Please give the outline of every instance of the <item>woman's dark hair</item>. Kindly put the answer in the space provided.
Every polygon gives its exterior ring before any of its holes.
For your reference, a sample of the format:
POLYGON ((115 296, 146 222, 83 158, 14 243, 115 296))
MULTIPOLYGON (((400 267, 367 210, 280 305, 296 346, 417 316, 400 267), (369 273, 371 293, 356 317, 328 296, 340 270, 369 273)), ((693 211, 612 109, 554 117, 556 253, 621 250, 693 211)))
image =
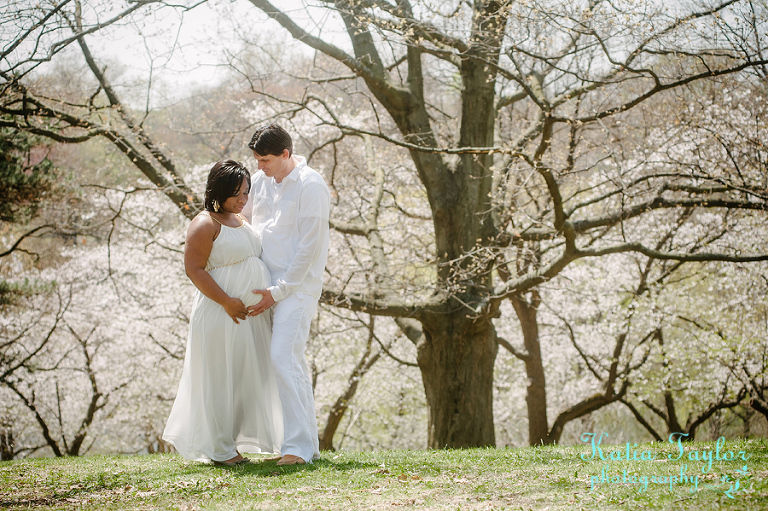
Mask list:
POLYGON ((286 148, 291 156, 293 152, 293 145, 291 136, 286 130, 276 123, 272 123, 261 127, 257 129, 248 145, 258 156, 277 155, 281 155, 286 148))
POLYGON ((218 161, 211 169, 209 173, 205 192, 204 203, 205 210, 210 211, 215 211, 214 206, 214 201, 218 202, 220 206, 229 198, 235 195, 243 179, 245 179, 250 193, 251 182, 249 170, 240 163, 232 160, 218 161))

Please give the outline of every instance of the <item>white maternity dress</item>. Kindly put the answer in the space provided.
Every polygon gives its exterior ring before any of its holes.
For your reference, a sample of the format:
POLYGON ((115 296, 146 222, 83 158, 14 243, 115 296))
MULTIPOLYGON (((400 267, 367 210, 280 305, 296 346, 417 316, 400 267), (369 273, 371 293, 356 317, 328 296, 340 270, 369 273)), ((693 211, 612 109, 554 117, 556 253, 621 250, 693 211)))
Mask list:
MULTIPOLYGON (((187 459, 201 461, 225 461, 236 456, 238 452, 279 452, 283 436, 282 413, 270 357, 271 319, 268 313, 249 317, 236 324, 219 304, 206 297, 198 289, 194 298, 183 371, 177 395, 162 438, 187 459)), ((268 270, 259 257, 261 253, 261 240, 251 225, 244 221, 242 227, 234 228, 223 225, 213 244, 206 268, 215 281, 229 296, 238 297, 248 306, 260 300, 251 290, 267 288, 271 283, 268 270)))

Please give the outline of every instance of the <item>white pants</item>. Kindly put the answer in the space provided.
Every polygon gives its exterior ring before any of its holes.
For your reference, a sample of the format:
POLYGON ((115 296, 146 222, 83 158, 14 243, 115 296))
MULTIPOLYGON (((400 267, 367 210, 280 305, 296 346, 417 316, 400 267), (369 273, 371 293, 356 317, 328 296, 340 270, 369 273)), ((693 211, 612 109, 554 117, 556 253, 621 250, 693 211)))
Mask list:
POLYGON ((300 294, 287 297, 274 305, 273 328, 271 348, 271 356, 283 413, 284 439, 281 449, 281 455, 296 455, 309 462, 319 455, 318 431, 312 385, 305 358, 305 350, 310 330, 310 325, 317 308, 317 300, 311 296, 300 294))

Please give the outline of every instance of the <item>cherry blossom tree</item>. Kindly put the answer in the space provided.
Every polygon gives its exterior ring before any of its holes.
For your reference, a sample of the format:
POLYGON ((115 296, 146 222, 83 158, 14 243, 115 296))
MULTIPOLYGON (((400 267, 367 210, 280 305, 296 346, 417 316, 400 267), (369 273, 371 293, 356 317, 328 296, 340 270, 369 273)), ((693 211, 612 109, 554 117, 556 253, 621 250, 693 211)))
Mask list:
MULTIPOLYGON (((628 254, 657 261, 749 263, 768 259, 759 243, 737 244, 745 235, 740 225, 764 223, 767 201, 759 138, 742 148, 735 125, 693 123, 706 108, 708 94, 737 89, 749 92, 737 105, 758 105, 764 96, 764 6, 746 0, 667 7, 651 2, 463 2, 332 0, 305 3, 309 18, 287 13, 265 0, 251 0, 241 28, 246 35, 256 19, 268 18, 315 54, 315 66, 299 65, 281 70, 282 87, 264 87, 265 78, 230 54, 229 64, 271 108, 265 112, 305 127, 311 119, 317 126, 298 141, 311 141, 313 164, 321 165, 337 195, 332 225, 339 239, 348 242, 349 265, 332 264, 324 299, 330 305, 392 319, 414 347, 428 406, 428 446, 437 448, 495 445, 493 394, 499 322, 518 322, 526 336, 514 355, 525 363, 530 443, 554 441, 547 413, 545 359, 536 331, 542 287, 579 262, 628 254), (670 236, 712 212, 722 224, 699 235, 670 236), (354 190, 344 185, 355 179, 366 181, 354 190), (328 31, 312 19, 331 19, 328 31), (355 168, 359 177, 343 175, 355 168)), ((18 3, 2 26, 16 29, 0 56, 1 125, 70 143, 102 137, 189 218, 200 204, 174 157, 149 129, 150 108, 130 109, 90 42, 119 24, 141 23, 140 15, 170 8, 159 1, 117 2, 105 6, 65 0, 47 7, 18 3), (46 64, 66 55, 83 66, 82 88, 76 95, 64 95, 44 74, 46 64)), ((609 364, 607 373, 594 372, 613 385, 608 401, 625 393, 609 364)), ((614 349, 624 350, 622 332, 614 332, 614 349)), ((648 331, 638 331, 633 344, 648 343, 648 331)))
MULTIPOLYGON (((168 395, 178 371, 158 344, 168 345, 184 321, 179 312, 191 299, 191 291, 179 263, 179 240, 183 231, 181 222, 168 223, 167 215, 178 210, 159 198, 154 191, 121 190, 94 188, 87 198, 94 214, 84 237, 59 248, 60 263, 43 267, 19 265, 21 277, 37 282, 34 291, 3 310, 3 322, 0 334, 0 387, 13 411, 3 411, 6 439, 14 436, 13 454, 30 454, 46 446, 55 456, 80 455, 93 449, 135 452, 142 448, 146 430, 165 418, 172 394, 168 395), (161 230, 154 228, 161 223, 167 226, 161 230), (162 246, 170 239, 170 247, 162 246)), ((20 259, 23 253, 10 257, 20 259)))

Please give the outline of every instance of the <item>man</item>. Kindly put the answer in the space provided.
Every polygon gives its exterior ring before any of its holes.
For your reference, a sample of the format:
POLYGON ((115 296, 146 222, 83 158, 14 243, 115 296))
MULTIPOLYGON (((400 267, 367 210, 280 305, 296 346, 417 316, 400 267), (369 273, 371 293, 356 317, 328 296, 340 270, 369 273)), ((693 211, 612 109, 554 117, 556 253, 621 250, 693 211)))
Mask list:
POLYGON ((263 250, 262 258, 271 273, 272 285, 267 289, 252 291, 264 297, 259 303, 249 308, 252 315, 260 314, 274 306, 271 356, 283 410, 284 440, 278 465, 304 464, 319 456, 318 435, 312 385, 305 359, 305 350, 311 324, 322 290, 324 269, 328 253, 330 196, 328 188, 322 177, 307 165, 303 157, 293 155, 292 138, 280 125, 272 124, 257 130, 249 144, 260 169, 253 177, 250 196, 252 223, 261 237, 263 250))

